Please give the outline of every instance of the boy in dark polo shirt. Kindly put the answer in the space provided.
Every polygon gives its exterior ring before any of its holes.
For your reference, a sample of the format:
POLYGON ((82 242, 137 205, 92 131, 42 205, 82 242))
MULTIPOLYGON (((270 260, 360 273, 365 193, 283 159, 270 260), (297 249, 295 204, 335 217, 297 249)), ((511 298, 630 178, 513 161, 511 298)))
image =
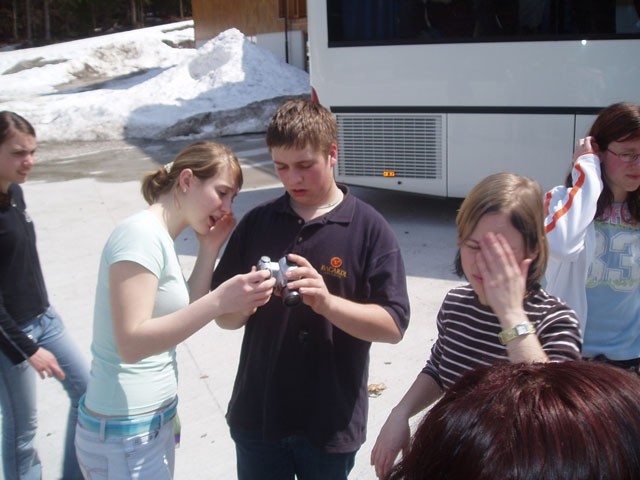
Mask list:
POLYGON ((300 306, 287 307, 276 293, 265 306, 244 315, 226 316, 215 319, 223 329, 245 328, 239 366, 226 418, 236 445, 238 480, 273 479, 346 479, 354 464, 355 454, 365 440, 368 405, 367 388, 370 345, 373 341, 395 343, 400 341, 409 323, 409 307, 404 266, 397 240, 384 218, 373 208, 350 194, 346 186, 336 184, 332 173, 337 161, 337 128, 333 115, 323 107, 306 100, 292 100, 280 107, 269 125, 266 138, 276 170, 286 191, 283 196, 254 208, 239 222, 213 275, 212 288, 238 273, 245 272, 266 255, 276 262, 284 256, 299 266, 287 274, 289 290, 298 290, 304 300, 300 306))

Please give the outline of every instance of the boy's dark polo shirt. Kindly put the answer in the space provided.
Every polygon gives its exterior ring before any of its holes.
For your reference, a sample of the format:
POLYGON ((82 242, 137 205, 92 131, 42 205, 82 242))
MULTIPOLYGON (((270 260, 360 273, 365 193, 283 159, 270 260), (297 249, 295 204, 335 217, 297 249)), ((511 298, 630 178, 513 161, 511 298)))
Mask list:
MULTIPOLYGON (((279 297, 273 296, 267 305, 259 308, 246 324, 238 370, 227 415, 229 426, 243 430, 262 431, 265 439, 276 439, 292 435, 301 435, 326 452, 354 452, 365 442, 368 407, 367 390, 370 342, 362 341, 343 332, 307 306, 285 307, 279 297)), ((306 258, 322 276, 331 293, 356 302, 380 304, 390 313, 403 334, 409 322, 409 306, 404 265, 397 240, 385 219, 372 207, 349 194, 345 186, 340 187, 345 193, 344 200, 331 212, 306 224, 290 208, 288 194, 253 209, 239 222, 214 273, 212 288, 238 273, 247 273, 263 254, 276 261, 287 253, 295 253, 306 258)))

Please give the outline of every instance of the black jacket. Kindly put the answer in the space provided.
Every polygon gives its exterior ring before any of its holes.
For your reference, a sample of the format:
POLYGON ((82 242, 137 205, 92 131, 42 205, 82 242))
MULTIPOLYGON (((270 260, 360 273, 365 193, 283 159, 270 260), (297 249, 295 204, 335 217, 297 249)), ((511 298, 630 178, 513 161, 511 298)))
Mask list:
POLYGON ((16 364, 32 356, 39 347, 21 331, 21 326, 44 312, 49 306, 47 293, 36 247, 35 228, 27 212, 22 190, 16 183, 9 186, 10 203, 0 210, 0 351, 16 364))

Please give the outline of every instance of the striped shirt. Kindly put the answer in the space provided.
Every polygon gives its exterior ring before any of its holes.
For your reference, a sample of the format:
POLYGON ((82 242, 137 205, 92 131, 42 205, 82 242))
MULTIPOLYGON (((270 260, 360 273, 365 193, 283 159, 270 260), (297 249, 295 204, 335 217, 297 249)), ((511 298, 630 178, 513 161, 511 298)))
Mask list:
MULTIPOLYGON (((437 319, 438 337, 431 350, 431 355, 422 372, 432 377, 445 391, 463 374, 481 365, 489 365, 503 361, 509 361, 506 347, 500 343, 498 335, 502 328, 497 317, 488 306, 482 305, 471 286, 467 284, 450 290, 442 303, 437 319)), ((545 352, 551 361, 559 361, 580 359, 581 335, 576 313, 560 300, 539 287, 526 297, 524 304, 525 312, 529 320, 536 328, 536 334, 545 352)))

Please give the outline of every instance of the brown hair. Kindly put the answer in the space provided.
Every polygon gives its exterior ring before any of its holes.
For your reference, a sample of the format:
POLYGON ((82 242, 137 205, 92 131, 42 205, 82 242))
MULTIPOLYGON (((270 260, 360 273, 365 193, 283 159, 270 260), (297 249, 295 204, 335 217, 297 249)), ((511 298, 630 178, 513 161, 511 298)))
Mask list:
POLYGON ((14 131, 26 134, 31 136, 36 137, 36 133, 34 127, 24 118, 16 113, 9 111, 0 111, 0 144, 4 143, 14 131))
MULTIPOLYGON (((594 138, 600 152, 605 152, 611 142, 623 142, 640 138, 640 105, 627 102, 621 102, 610 105, 601 111, 592 125, 588 135, 594 138)), ((600 217, 613 202, 613 195, 606 182, 606 178, 602 176, 604 186, 597 203, 595 218, 600 217)), ((640 221, 640 187, 632 192, 628 192, 626 202, 633 220, 640 221)), ((570 170, 565 182, 566 187, 573 187, 572 175, 570 170)))
MULTIPOLYGON (((10 111, 0 111, 0 145, 4 143, 14 132, 19 132, 36 138, 36 133, 34 127, 26 119, 14 112, 10 111)), ((4 210, 8 208, 11 201, 11 197, 10 193, 0 192, 0 210, 4 210)))
POLYGON ((414 435, 408 452, 387 476, 387 480, 493 480, 498 479, 521 480, 593 480, 606 479, 627 480, 640 479, 640 405, 638 398, 640 379, 638 375, 606 364, 583 361, 524 364, 504 363, 481 367, 462 376, 444 395, 425 416, 414 435))
POLYGON ((152 204, 163 194, 172 190, 177 184, 181 170, 190 169, 196 177, 203 180, 214 177, 226 168, 230 169, 235 181, 235 187, 239 190, 244 182, 240 163, 231 149, 224 145, 209 141, 201 141, 192 144, 183 149, 172 162, 154 172, 148 174, 143 178, 141 190, 147 203, 152 204))
POLYGON ((308 146, 327 155, 332 144, 337 144, 337 127, 336 122, 331 112, 324 107, 309 100, 297 99, 288 101, 279 108, 273 116, 267 129, 266 142, 269 148, 279 147, 299 149, 303 149, 308 146))
MULTIPOLYGON (((538 183, 526 177, 510 173, 499 173, 488 176, 473 188, 463 202, 456 217, 458 247, 464 244, 472 234, 481 218, 488 213, 502 213, 509 217, 511 225, 523 235, 526 256, 538 252, 529 267, 527 279, 527 290, 531 290, 542 278, 546 269, 548 254, 548 245, 544 227, 544 210, 542 189, 538 183)), ((460 276, 464 276, 460 255, 460 250, 458 249, 454 265, 455 272, 460 276)))

